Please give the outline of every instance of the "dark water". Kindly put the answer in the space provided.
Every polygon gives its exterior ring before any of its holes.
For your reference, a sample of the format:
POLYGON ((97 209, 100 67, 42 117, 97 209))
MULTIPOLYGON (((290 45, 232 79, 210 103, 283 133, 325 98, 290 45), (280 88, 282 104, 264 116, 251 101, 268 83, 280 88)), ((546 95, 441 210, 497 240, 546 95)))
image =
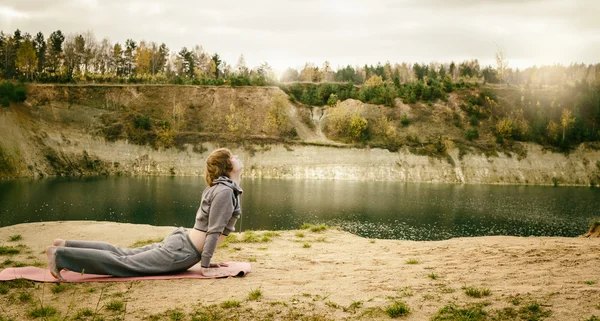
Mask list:
MULTIPOLYGON (((237 229, 267 229, 271 230, 294 229, 306 222, 336 225, 347 231, 366 237, 377 238, 423 240, 437 240, 455 237, 492 235, 539 236, 577 236, 586 232, 592 219, 600 218, 600 189, 581 187, 558 187, 428 184, 385 182, 244 179, 241 184, 244 190, 243 201, 243 219, 238 222, 237 229)), ((91 178, 0 181, 0 226, 29 222, 64 220, 94 220, 192 227, 201 192, 206 185, 201 177, 110 177, 106 178, 91 178)))

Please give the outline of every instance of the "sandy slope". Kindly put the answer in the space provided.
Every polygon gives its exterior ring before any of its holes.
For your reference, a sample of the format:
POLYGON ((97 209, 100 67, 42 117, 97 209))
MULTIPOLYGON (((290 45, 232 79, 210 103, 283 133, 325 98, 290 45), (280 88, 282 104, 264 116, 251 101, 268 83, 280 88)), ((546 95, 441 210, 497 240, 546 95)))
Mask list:
MULTIPOLYGON (((146 281, 137 283, 81 284, 59 294, 51 294, 49 285, 38 288, 35 296, 42 296, 64 314, 69 304, 74 305, 69 313, 87 307, 92 309, 105 300, 123 298, 128 302, 124 320, 139 320, 176 308, 186 313, 188 319, 199 303, 206 305, 231 300, 242 301, 241 307, 228 311, 241 319, 295 319, 311 317, 315 319, 386 319, 387 315, 377 311, 395 300, 405 301, 412 311, 404 320, 427 320, 436 314, 439 309, 452 302, 460 306, 476 302, 490 302, 486 310, 491 312, 513 305, 512 300, 517 297, 522 305, 536 301, 552 313, 546 320, 580 320, 600 314, 600 239, 541 237, 490 237, 460 238, 443 241, 423 242, 366 239, 342 231, 331 229, 321 233, 302 231, 303 237, 298 236, 299 231, 284 231, 267 243, 234 243, 218 250, 214 259, 220 261, 252 261, 252 271, 247 277, 215 280, 186 280, 146 281), (485 287, 491 290, 491 296, 478 299, 467 296, 461 286, 485 287), (248 293, 259 287, 264 295, 259 301, 247 301, 248 293), (104 298, 99 299, 99 291, 88 293, 90 287, 103 288, 104 298), (354 301, 362 301, 362 306, 355 309, 348 308, 354 301), (416 259, 419 264, 406 264, 409 259, 416 259), (433 273, 437 275, 437 280, 427 276, 433 273)), ((56 237, 75 239, 104 240, 120 246, 128 246, 136 241, 165 236, 173 228, 103 222, 85 222, 77 221, 22 224, 0 228, 0 245, 26 244, 32 252, 13 256, 12 261, 46 261, 42 250, 56 237), (22 241, 9 242, 9 235, 22 235, 22 241)), ((28 308, 24 304, 10 302, 10 294, 0 296, 0 305, 9 307, 3 313, 20 319, 28 308)), ((0 262, 7 258, 0 255, 0 262)))

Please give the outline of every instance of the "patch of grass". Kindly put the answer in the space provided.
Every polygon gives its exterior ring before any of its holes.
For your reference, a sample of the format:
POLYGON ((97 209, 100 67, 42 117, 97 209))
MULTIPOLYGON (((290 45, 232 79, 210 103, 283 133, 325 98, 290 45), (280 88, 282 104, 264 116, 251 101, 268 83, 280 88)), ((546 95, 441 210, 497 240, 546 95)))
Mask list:
POLYGON ((57 283, 52 286, 51 291, 53 294, 57 294, 63 292, 68 289, 72 287, 72 285, 71 284, 57 283))
POLYGON ((583 282, 585 283, 583 284, 592 285, 593 285, 597 283, 597 281, 595 280, 588 280, 583 282))
POLYGON ((410 309, 406 304, 406 303, 399 301, 397 301, 390 305, 385 308, 385 313, 392 318, 396 318, 402 316, 408 315, 410 313, 410 309))
POLYGON ((514 298, 510 301, 513 305, 518 306, 521 302, 522 301, 518 298, 514 298))
POLYGON ((541 320, 551 315, 551 311, 545 309, 537 302, 532 302, 522 307, 518 311, 521 319, 526 320, 541 320))
POLYGON ((33 296, 33 294, 29 292, 21 292, 18 297, 19 301, 24 303, 25 302, 30 302, 32 300, 33 296))
POLYGON ((22 236, 18 234, 14 235, 11 235, 9 238, 9 240, 15 242, 13 241, 17 241, 22 240, 22 236))
POLYGON ((225 242, 232 243, 263 243, 270 242, 272 238, 276 236, 280 236, 280 234, 276 232, 268 231, 262 233, 258 233, 254 231, 248 230, 243 233, 240 238, 232 233, 226 237, 225 242))
POLYGON ((20 288, 34 288, 36 284, 32 281, 24 279, 17 279, 13 280, 5 281, 1 283, 0 284, 6 285, 6 286, 11 289, 20 288))
POLYGON ((228 300, 223 302, 219 305, 223 308, 226 309, 234 308, 237 308, 241 306, 241 302, 239 301, 232 300, 228 300))
POLYGON ((440 276, 434 273, 430 273, 429 275, 428 273, 428 277, 434 280, 438 278, 440 276))
POLYGON ((429 294, 425 294, 424 296, 423 294, 423 300, 434 300, 436 297, 433 295, 429 294))
POLYGON ((328 229, 329 227, 328 225, 324 224, 314 225, 309 223, 305 223, 299 227, 303 230, 307 229, 313 232, 317 233, 322 232, 328 229))
POLYGON ((281 236, 281 234, 277 232, 271 231, 266 231, 262 233, 263 236, 272 237, 277 237, 281 236))
POLYGON ((468 296, 476 298, 480 298, 484 296, 488 296, 491 295, 491 291, 487 288, 482 288, 468 287, 464 286, 463 289, 468 296))
POLYGON ((488 304, 486 303, 481 303, 477 304, 473 304, 463 307, 459 307, 454 304, 447 305, 439 310, 436 315, 431 318, 431 321, 482 321, 487 320, 487 312, 482 309, 488 304))
POLYGON ((42 306, 33 309, 28 312, 29 317, 34 318, 41 318, 39 317, 45 318, 53 316, 57 313, 57 309, 51 306, 42 306))
POLYGON ((11 259, 8 259, 4 260, 1 264, 0 262, 0 266, 6 266, 11 265, 14 261, 11 260, 11 259))
POLYGON ((160 237, 158 238, 152 239, 148 239, 136 241, 136 242, 129 246, 131 248, 135 248, 144 246, 156 243, 159 243, 163 241, 165 239, 160 237))
POLYGON ((194 311, 192 315, 191 321, 213 321, 228 320, 221 309, 215 305, 211 305, 209 306, 201 306, 194 311))
POLYGON ((11 255, 18 254, 20 253, 20 249, 16 247, 10 246, 0 246, 0 255, 11 255))
POLYGON ((109 302, 108 302, 104 305, 105 309, 109 310, 110 311, 120 312, 124 310, 125 309, 125 305, 123 301, 121 300, 113 300, 109 302))
POLYGON ((79 320, 83 318, 84 317, 90 317, 94 315, 94 311, 88 308, 82 308, 78 310, 74 317, 75 320, 79 320))
POLYGON ((354 312, 358 309, 359 309, 363 306, 363 302, 361 301, 353 301, 347 308, 343 308, 343 311, 346 312, 350 311, 354 312))
POLYGON ((303 246, 303 248, 310 248, 313 246, 309 243, 304 243, 303 246))
POLYGON ((248 300, 250 300, 254 301, 260 299, 262 296, 262 290, 260 288, 250 291, 249 295, 248 296, 248 300))
POLYGON ((584 320, 585 321, 600 321, 600 317, 598 317, 594 315, 592 315, 592 316, 584 320))
POLYGON ((416 259, 410 259, 408 260, 404 263, 409 264, 415 265, 413 264, 419 264, 420 262, 416 259))
POLYGON ((297 237, 302 238, 306 235, 302 232, 296 232, 295 235, 297 237))
POLYGON ((374 244, 376 242, 375 239, 371 239, 370 238, 369 243, 374 244))
POLYGON ((451 287, 444 284, 440 284, 442 285, 439 285, 439 289, 441 293, 446 293, 444 294, 451 293, 452 293, 456 291, 455 289, 451 287))
POLYGON ((250 262, 257 262, 257 259, 254 257, 252 257, 247 260, 250 262))
POLYGON ((335 309, 339 309, 340 308, 339 304, 336 303, 329 300, 330 301, 325 302, 325 306, 326 304, 327 306, 335 309))
POLYGON ((176 321, 180 321, 185 319, 186 314, 183 312, 179 310, 168 310, 167 313, 169 317, 169 320, 176 321))

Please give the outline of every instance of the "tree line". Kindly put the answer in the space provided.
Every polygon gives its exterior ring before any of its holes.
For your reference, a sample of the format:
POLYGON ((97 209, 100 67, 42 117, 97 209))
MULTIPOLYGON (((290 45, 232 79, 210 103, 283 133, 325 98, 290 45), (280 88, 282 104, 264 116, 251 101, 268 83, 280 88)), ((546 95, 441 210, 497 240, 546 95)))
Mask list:
POLYGON ((169 49, 166 44, 128 39, 123 43, 113 43, 108 39, 97 40, 92 31, 66 35, 58 29, 46 37, 39 31, 35 36, 17 29, 12 33, 0 32, 0 76, 4 79, 18 79, 23 81, 54 82, 62 83, 69 82, 156 83, 231 85, 262 85, 292 82, 307 82, 311 83, 336 82, 362 85, 374 76, 380 76, 383 82, 396 82, 405 83, 434 80, 442 83, 447 76, 453 83, 459 80, 533 86, 556 85, 579 82, 594 83, 600 79, 600 64, 591 65, 579 64, 530 67, 523 70, 510 68, 506 56, 501 52, 496 53, 496 65, 481 66, 476 59, 461 62, 439 63, 380 63, 376 65, 344 66, 335 70, 326 60, 321 67, 309 62, 301 69, 287 68, 278 79, 270 65, 266 62, 254 68, 247 67, 243 54, 234 66, 221 59, 218 53, 208 53, 200 45, 173 50, 169 49))

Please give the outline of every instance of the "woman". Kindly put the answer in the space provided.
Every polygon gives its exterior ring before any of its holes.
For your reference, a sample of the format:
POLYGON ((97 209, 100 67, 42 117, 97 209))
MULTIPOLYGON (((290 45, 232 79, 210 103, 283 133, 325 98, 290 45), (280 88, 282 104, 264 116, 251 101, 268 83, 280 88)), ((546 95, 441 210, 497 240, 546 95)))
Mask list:
POLYGON ((203 191, 201 205, 197 212, 194 228, 189 230, 180 227, 167 236, 163 241, 138 248, 119 248, 107 243, 56 239, 53 244, 46 249, 51 275, 60 280, 64 280, 59 272, 64 268, 76 272, 118 276, 124 277, 168 273, 184 271, 201 261, 201 275, 215 277, 225 275, 217 269, 228 264, 210 262, 216 248, 235 228, 235 224, 241 213, 240 195, 244 192, 239 186, 243 163, 227 149, 222 148, 212 152, 207 159, 205 177, 208 187, 203 191))

